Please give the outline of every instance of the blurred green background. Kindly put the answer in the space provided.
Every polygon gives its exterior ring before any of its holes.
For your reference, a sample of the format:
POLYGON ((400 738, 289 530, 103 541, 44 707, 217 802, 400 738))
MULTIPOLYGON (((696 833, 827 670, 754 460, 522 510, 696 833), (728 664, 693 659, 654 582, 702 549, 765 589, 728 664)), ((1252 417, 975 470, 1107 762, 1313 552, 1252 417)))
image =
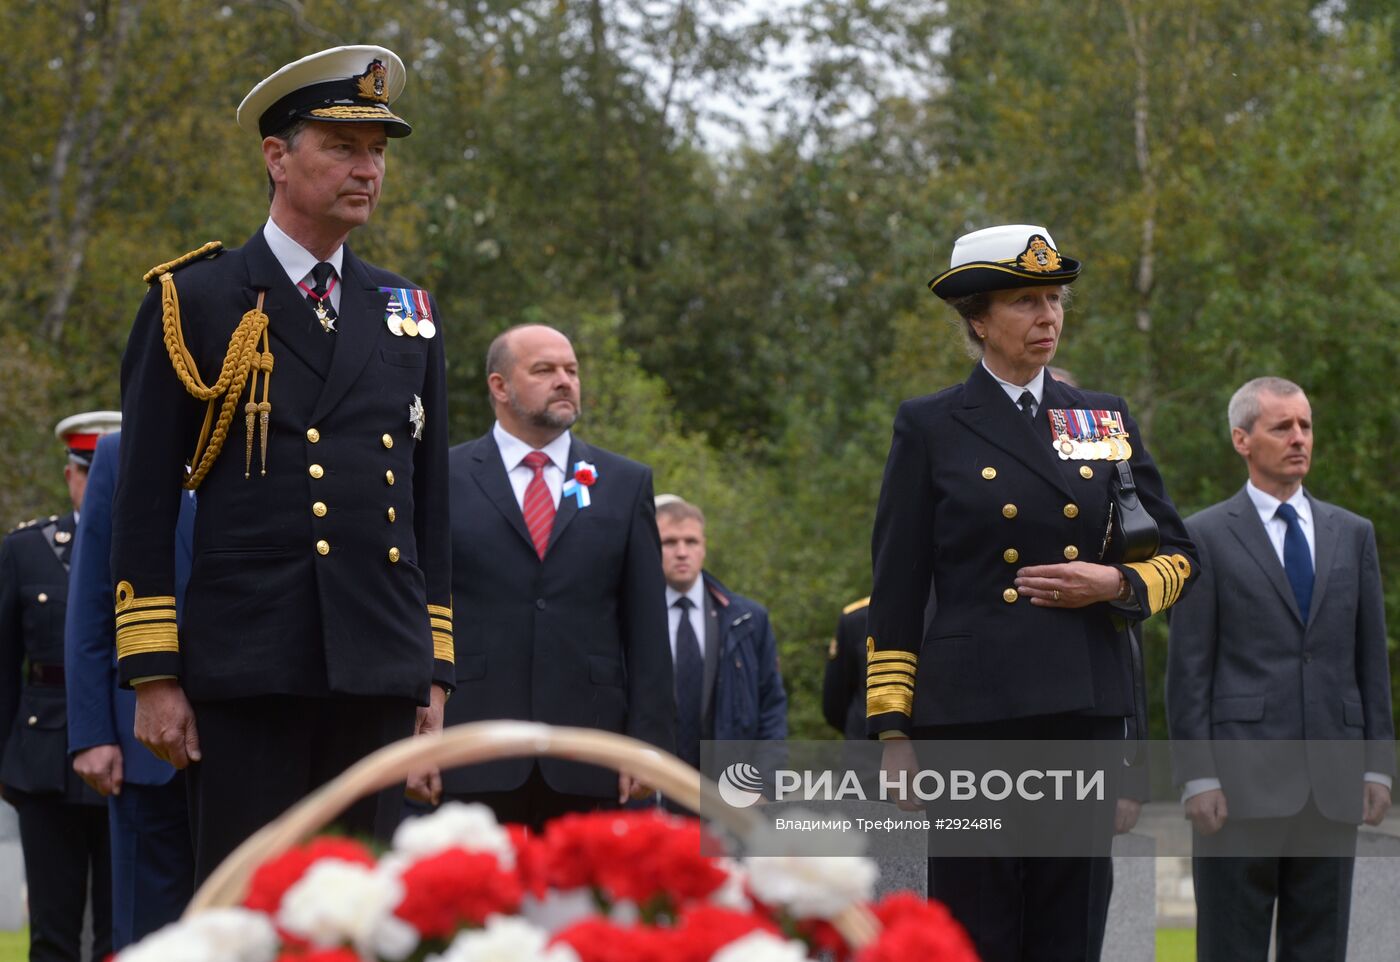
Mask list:
MULTIPOLYGON (((925 288, 961 232, 1006 221, 1048 224, 1060 248, 1085 262, 1059 360, 1089 386, 1126 395, 1183 514, 1224 498, 1244 481, 1225 429, 1225 401, 1245 378, 1272 373, 1298 380, 1312 396, 1318 437, 1311 491, 1375 519, 1392 625, 1400 621, 1397 411, 1388 397, 1400 331, 1400 126, 1393 3, 1238 0, 915 2, 792 0, 752 6, 726 0, 442 0, 259 2, 7 0, 11 62, 0 100, 12 134, 0 143, 0 250, 10 291, 0 304, 0 518, 10 523, 62 509, 61 456, 50 430, 66 413, 119 404, 118 362, 148 268, 213 238, 239 245, 267 216, 258 143, 234 125, 234 107, 254 82, 285 62, 332 43, 380 42, 398 51, 411 71, 399 109, 416 131, 391 147, 383 205, 352 246, 436 293, 449 352, 453 441, 473 438, 490 424, 481 366, 486 343, 507 324, 543 320, 576 337, 585 389, 584 437, 655 466, 658 486, 700 503, 710 517, 711 569, 732 587, 770 606, 780 640, 795 736, 825 737, 817 703, 825 649, 842 605, 869 592, 869 533, 895 404, 964 379, 971 363, 943 307, 925 288)), ((1164 633, 1155 625, 1147 636, 1158 733, 1164 633)))

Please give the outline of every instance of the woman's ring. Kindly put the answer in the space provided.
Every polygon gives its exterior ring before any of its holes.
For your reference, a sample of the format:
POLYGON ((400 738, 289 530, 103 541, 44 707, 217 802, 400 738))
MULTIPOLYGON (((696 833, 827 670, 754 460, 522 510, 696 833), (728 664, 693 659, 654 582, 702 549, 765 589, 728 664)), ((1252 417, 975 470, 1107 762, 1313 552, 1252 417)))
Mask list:
POLYGON ((1052 589, 1052 597, 1055 602, 1058 602, 1060 599, 1060 593, 1058 589, 1052 589))

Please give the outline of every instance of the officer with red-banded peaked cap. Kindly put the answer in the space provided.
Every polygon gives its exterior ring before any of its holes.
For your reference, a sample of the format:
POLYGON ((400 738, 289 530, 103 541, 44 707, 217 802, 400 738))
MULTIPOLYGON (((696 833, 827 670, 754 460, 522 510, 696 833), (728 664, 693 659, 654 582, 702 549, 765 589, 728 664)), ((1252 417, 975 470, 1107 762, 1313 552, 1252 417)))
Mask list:
MULTIPOLYGON (((112 521, 119 678, 137 691, 136 734, 157 756, 188 771, 197 879, 204 879, 236 845, 308 792, 380 746, 440 724, 442 707, 455 678, 450 584, 445 365, 439 306, 427 289, 358 258, 345 241, 378 205, 390 140, 408 135, 410 125, 391 108, 407 80, 400 57, 378 45, 332 47, 285 65, 254 86, 237 109, 238 124, 259 139, 271 192, 268 218, 244 245, 231 251, 214 242, 152 269, 123 362, 123 443, 112 521), (172 539, 182 488, 198 491, 192 572, 176 629, 172 539)), ((360 804, 343 821, 348 830, 386 835, 401 809, 402 791, 360 804)), ((430 796, 437 784, 425 774, 416 786, 430 796)))
POLYGON ((120 428, 120 413, 99 410, 66 417, 54 429, 68 453, 64 472, 71 510, 21 524, 0 542, 0 796, 17 810, 29 895, 31 959, 79 959, 86 905, 91 897, 95 957, 105 957, 111 950, 112 927, 110 841, 106 804, 71 769, 68 752, 64 643, 67 590, 77 519, 97 438, 120 428))

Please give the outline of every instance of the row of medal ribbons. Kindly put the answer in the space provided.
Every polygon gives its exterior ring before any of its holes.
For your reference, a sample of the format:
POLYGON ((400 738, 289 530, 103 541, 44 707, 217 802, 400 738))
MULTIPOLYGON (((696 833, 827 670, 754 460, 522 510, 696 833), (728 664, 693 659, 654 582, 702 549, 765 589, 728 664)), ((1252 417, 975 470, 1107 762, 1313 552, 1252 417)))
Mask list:
POLYGON ((432 315, 428 293, 420 289, 381 287, 380 291, 390 294, 386 310, 385 323, 389 331, 396 336, 420 337, 431 339, 437 331, 432 315))
POLYGON ((1073 409, 1052 409, 1047 411, 1053 446, 1061 460, 1097 460, 1118 461, 1131 459, 1132 450, 1120 411, 1073 409))

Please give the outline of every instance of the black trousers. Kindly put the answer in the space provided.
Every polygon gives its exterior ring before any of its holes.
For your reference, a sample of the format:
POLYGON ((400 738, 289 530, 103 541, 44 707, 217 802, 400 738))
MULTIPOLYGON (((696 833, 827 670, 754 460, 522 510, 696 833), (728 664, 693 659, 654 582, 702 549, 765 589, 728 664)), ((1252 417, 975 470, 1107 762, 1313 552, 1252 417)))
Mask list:
MULTIPOLYGON (((253 833, 282 814, 289 807, 372 752, 413 733, 417 707, 410 700, 397 698, 262 696, 193 704, 203 760, 187 768, 190 826, 194 844, 196 885, 202 883, 226 856, 253 833)), ((336 824, 341 830, 388 841, 401 816, 404 788, 400 783, 351 806, 336 824)))
POLYGON ((546 822, 561 815, 612 809, 617 808, 616 798, 610 798, 562 793, 550 788, 536 764, 525 782, 515 789, 501 792, 459 793, 448 796, 451 800, 482 803, 491 808, 500 822, 522 824, 537 832, 541 831, 546 822))
POLYGON ((1346 956, 1354 858, 1331 853, 1355 850, 1356 826, 1332 821, 1321 815, 1310 797, 1299 815, 1286 818, 1230 819, 1216 836, 1193 836, 1192 872, 1197 906, 1197 957, 1202 962, 1265 962, 1277 905, 1277 962, 1344 962, 1346 956), (1220 852, 1244 852, 1248 855, 1224 855, 1220 852))
MULTIPOLYGON (((1100 957, 1113 881, 1112 860, 1107 855, 1058 857, 1022 856, 1013 851, 1001 856, 934 856, 929 859, 929 896, 943 902, 968 932, 983 962, 1096 962, 1100 957)), ((1122 744, 1123 718, 1053 715, 962 725, 916 727, 912 734, 919 741, 1000 741, 1011 743, 1050 741, 1122 744)), ((1113 811, 1120 788, 1122 770, 1109 767, 1105 781, 1105 804, 1075 816, 1077 822, 1091 819, 1092 851, 1107 852, 1113 832, 1113 811)), ((936 850, 943 839, 933 837, 930 844, 936 850)), ((1103 753, 1117 757, 1121 767, 1121 751, 1103 753)), ((1074 828, 1082 834, 1086 826, 1077 823, 1074 828)))
POLYGON ((102 959, 111 952, 111 872, 108 818, 105 806, 69 802, 59 795, 30 794, 9 788, 4 798, 17 810, 29 897, 30 923, 30 962, 80 962, 85 909, 91 885, 94 939, 93 958, 102 959))

